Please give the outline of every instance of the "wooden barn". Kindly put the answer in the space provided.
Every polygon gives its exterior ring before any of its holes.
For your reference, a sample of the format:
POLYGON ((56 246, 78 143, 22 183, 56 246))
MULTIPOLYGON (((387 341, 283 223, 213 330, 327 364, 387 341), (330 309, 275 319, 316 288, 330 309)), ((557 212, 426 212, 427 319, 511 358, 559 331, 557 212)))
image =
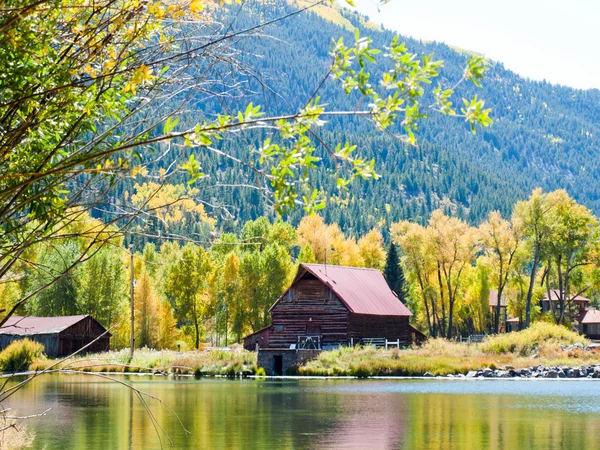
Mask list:
POLYGON ((280 372, 287 366, 294 363, 299 356, 290 352, 305 350, 319 351, 349 345, 403 346, 424 339, 424 335, 409 324, 411 313, 390 289, 380 271, 373 269, 314 264, 301 264, 291 285, 270 309, 271 325, 246 337, 243 346, 249 350, 259 350, 259 363, 274 373, 280 372), (269 367, 268 362, 271 358, 275 367, 269 367))
POLYGON ((26 338, 44 344, 45 354, 51 357, 66 356, 80 349, 102 335, 104 335, 84 351, 88 353, 95 353, 109 350, 111 336, 102 325, 89 315, 78 315, 74 316, 48 317, 18 316, 12 316, 0 330, 0 351, 14 341, 26 338))

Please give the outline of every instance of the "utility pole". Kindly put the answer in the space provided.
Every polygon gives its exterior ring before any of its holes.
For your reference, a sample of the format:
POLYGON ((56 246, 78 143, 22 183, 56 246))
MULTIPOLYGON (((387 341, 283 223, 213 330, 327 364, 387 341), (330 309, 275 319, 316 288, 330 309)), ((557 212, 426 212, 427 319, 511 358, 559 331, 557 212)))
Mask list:
POLYGON ((130 357, 133 358, 134 354, 134 318, 135 314, 134 305, 134 260, 133 245, 129 245, 130 255, 130 293, 131 315, 131 324, 130 347, 130 357))

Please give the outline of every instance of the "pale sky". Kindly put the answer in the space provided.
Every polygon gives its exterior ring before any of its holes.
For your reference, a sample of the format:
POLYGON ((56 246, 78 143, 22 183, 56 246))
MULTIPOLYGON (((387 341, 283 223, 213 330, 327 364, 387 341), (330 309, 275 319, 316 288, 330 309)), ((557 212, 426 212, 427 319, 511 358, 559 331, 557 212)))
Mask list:
POLYGON ((377 0, 355 0, 356 8, 373 21, 401 34, 419 39, 436 41, 478 52, 494 60, 504 63, 505 67, 523 76, 579 88, 600 88, 600 0, 393 0, 377 9, 377 0))

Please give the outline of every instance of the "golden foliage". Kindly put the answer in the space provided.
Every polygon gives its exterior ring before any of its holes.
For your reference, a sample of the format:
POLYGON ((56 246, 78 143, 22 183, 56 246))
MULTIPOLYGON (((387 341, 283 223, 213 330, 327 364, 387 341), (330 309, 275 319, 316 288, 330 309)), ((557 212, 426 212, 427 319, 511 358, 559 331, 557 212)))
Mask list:
POLYGON ((194 221, 202 221, 214 226, 215 220, 207 215, 203 204, 197 203, 194 199, 199 193, 198 189, 194 188, 189 188, 182 184, 175 185, 169 184, 162 185, 152 182, 148 182, 134 185, 135 192, 131 197, 132 202, 137 208, 149 210, 162 221, 168 224, 173 223, 186 223, 186 214, 191 214, 194 221))
POLYGON ((303 218, 298 227, 298 243, 301 248, 309 247, 316 262, 340 265, 344 266, 382 268, 385 260, 385 253, 382 235, 377 229, 372 230, 361 238, 358 243, 352 238, 346 238, 337 224, 326 225, 321 215, 311 215, 303 218))
POLYGON ((364 267, 383 269, 385 261, 386 255, 384 248, 383 236, 379 230, 373 229, 359 239, 358 245, 364 267))

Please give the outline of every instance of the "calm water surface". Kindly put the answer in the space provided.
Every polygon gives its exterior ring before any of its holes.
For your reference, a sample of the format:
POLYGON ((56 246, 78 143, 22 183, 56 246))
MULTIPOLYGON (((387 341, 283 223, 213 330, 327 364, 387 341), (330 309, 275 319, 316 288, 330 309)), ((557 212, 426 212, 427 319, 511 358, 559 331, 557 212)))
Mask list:
MULTIPOLYGON (((407 380, 301 380, 271 381, 204 379, 173 379, 130 376, 119 378, 133 383, 135 387, 163 399, 177 412, 189 433, 185 433, 172 413, 152 400, 149 404, 157 420, 169 433, 175 448, 188 449, 456 449, 600 449, 600 383, 592 381, 495 381, 407 380)), ((36 435, 35 448, 58 449, 160 449, 160 441, 142 404, 131 391, 115 383, 85 375, 53 375, 40 378, 11 398, 9 406, 17 409, 20 414, 37 412, 52 408, 48 416, 28 422, 36 435)), ((163 438, 165 449, 170 444, 163 438)))

